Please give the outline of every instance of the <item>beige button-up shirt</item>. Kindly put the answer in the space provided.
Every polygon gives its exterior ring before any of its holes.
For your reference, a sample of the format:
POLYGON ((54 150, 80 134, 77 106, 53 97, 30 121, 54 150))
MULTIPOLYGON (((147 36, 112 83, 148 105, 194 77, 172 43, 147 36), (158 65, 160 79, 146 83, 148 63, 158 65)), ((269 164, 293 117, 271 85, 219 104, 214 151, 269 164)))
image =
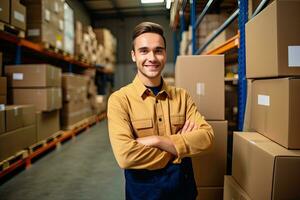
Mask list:
POLYGON ((161 91, 155 96, 152 91, 145 87, 137 75, 132 83, 113 93, 110 97, 108 103, 108 119, 109 135, 113 151, 117 161, 121 168, 130 169, 145 169, 152 170, 164 168, 168 162, 179 163, 183 157, 190 157, 198 154, 209 148, 212 144, 214 139, 213 131, 211 127, 204 119, 198 111, 196 106, 191 98, 184 89, 168 86, 164 81, 161 91), (178 157, 174 158, 171 154, 157 148, 146 146, 137 142, 136 138, 153 135, 162 136, 170 138, 174 144, 177 151, 178 157), (179 132, 187 119, 196 123, 200 128, 193 131, 180 134, 179 132))

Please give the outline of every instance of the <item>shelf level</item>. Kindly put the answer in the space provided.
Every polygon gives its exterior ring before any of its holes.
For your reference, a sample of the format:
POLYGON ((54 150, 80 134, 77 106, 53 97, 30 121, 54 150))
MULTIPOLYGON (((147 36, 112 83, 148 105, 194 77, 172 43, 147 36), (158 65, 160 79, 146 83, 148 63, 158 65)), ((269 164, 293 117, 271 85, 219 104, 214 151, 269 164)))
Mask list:
POLYGON ((205 54, 209 55, 213 55, 222 54, 234 48, 238 48, 239 46, 239 34, 236 35, 228 40, 224 43, 220 45, 214 49, 211 50, 205 53, 205 54))

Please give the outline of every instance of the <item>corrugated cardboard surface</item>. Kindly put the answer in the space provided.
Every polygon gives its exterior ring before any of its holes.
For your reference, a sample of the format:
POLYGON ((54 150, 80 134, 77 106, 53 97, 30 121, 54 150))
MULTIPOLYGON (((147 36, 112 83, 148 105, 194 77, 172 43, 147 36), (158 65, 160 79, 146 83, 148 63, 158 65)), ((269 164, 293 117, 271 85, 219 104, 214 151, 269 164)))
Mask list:
POLYGON ((300 133, 299 135, 300 127, 300 108, 299 104, 300 100, 300 79, 286 78, 282 78, 280 79, 256 80, 253 83, 252 99, 251 120, 251 128, 287 148, 294 149, 300 149, 300 133), (267 98, 270 102, 268 104, 264 104, 263 98, 267 98))
POLYGON ((34 105, 20 105, 21 109, 22 107, 23 121, 23 126, 27 126, 31 125, 36 124, 36 117, 35 115, 36 109, 34 105))
POLYGON ((14 89, 12 90, 13 94, 13 100, 14 104, 32 104, 36 106, 36 110, 39 111, 50 111, 54 110, 59 109, 62 107, 62 99, 61 88, 51 88, 31 89, 25 89, 21 88, 23 89, 14 89))
POLYGON ((3 67, 3 59, 2 58, 3 54, 4 53, 0 52, 0 76, 2 76, 2 74, 3 72, 2 73, 3 67))
POLYGON ((20 0, 11 0, 11 6, 10 17, 10 21, 11 25, 12 25, 20 29, 25 30, 26 30, 26 7, 24 5, 20 4, 20 0))
POLYGON ((36 143, 36 128, 34 124, 30 126, 25 127, 9 132, 0 135, 0 160, 3 160, 13 155, 19 151, 35 143, 36 143))
POLYGON ((224 176, 226 173, 227 148, 227 128, 228 124, 227 121, 207 121, 212 127, 214 131, 215 139, 214 145, 212 149, 205 153, 197 157, 192 158, 194 174, 195 179, 197 186, 202 187, 222 187, 224 183, 224 176))
MULTIPOLYGON (((0 20, 4 22, 9 23, 10 9, 9 7, 10 3, 9 5, 10 0, 1 0, 0 3, 0 20)), ((1 73, 0 75, 1 77, 1 73)))
POLYGON ((6 130, 5 132, 13 131, 14 130, 23 127, 23 110, 21 106, 13 105, 9 105, 11 106, 5 106, 5 119, 6 123, 5 128, 6 126, 6 130))
POLYGON ((275 143, 256 132, 235 132, 233 140, 233 152, 232 175, 237 182, 252 200, 273 199, 300 199, 300 192, 299 188, 300 182, 300 150, 289 150, 275 143))
POLYGON ((7 78, 5 77, 0 77, 0 95, 6 95, 7 93, 7 78))
POLYGON ((0 95, 0 104, 7 104, 7 96, 5 95, 0 95))
POLYGON ((26 64, 22 65, 9 65, 5 66, 5 73, 9 78, 9 86, 12 87, 16 88, 35 87, 60 87, 61 85, 61 69, 57 67, 47 64, 26 64))
MULTIPOLYGON (((300 75, 300 64, 296 67, 289 67, 288 59, 289 55, 288 50, 289 46, 300 46, 300 20, 295 20, 300 18, 300 2, 291 0, 278 0, 273 2, 261 12, 246 24, 246 67, 246 74, 247 78, 270 77, 283 76, 300 75)), ((300 53, 298 50, 298 58, 300 53)))
POLYGON ((33 23, 27 24, 27 39, 28 39, 35 42, 41 43, 43 42, 47 44, 52 45, 52 47, 56 47, 56 42, 55 29, 56 27, 51 23, 46 22, 42 22, 40 23, 33 23))
POLYGON ((53 110, 55 111, 47 112, 36 112, 36 122, 37 124, 36 129, 37 127, 36 136, 36 140, 39 141, 43 140, 54 134, 60 130, 60 125, 59 110, 53 110))
POLYGON ((196 199, 197 200, 221 200, 223 196, 223 188, 221 187, 199 187, 197 188, 198 192, 198 195, 196 199))
POLYGON ((224 55, 212 55, 210 56, 178 56, 177 58, 175 70, 175 83, 176 87, 180 87, 186 89, 191 96, 197 107, 200 113, 204 116, 206 120, 224 120, 225 111, 224 69, 224 55))
POLYGON ((5 132, 5 111, 0 109, 0 134, 5 132))
POLYGON ((232 176, 225 176, 224 179, 224 188, 223 199, 226 200, 251 200, 247 193, 246 193, 234 179, 232 176))

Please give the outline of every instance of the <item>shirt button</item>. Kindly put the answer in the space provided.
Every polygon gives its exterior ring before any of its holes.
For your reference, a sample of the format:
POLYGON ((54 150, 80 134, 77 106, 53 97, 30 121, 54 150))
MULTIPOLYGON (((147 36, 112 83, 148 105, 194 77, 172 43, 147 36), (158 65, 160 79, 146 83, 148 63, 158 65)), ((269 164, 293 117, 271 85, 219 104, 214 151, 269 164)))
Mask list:
POLYGON ((156 103, 158 103, 158 100, 156 100, 156 103))
POLYGON ((162 120, 162 118, 159 118, 160 123, 162 120))

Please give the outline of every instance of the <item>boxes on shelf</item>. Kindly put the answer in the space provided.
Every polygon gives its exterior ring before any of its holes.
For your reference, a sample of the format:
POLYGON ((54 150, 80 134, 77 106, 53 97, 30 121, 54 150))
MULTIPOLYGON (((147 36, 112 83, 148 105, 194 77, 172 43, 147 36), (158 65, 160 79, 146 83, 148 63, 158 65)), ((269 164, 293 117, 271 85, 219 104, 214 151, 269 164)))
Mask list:
POLYGON ((212 55, 210 56, 178 56, 177 59, 175 69, 175 85, 182 88, 186 89, 193 100, 197 106, 200 113, 204 116, 206 120, 224 120, 225 107, 224 82, 224 55, 212 55))
POLYGON ((222 199, 223 195, 223 187, 199 187, 197 188, 198 194, 198 195, 196 199, 197 200, 218 200, 222 199))
POLYGON ((224 181, 224 176, 226 173, 227 148, 227 129, 228 125, 227 121, 207 121, 212 127, 214 131, 215 138, 215 142, 213 148, 207 152, 196 157, 192 157, 194 174, 196 183, 198 187, 223 187, 224 181))
POLYGON ((0 104, 6 104, 7 102, 7 78, 5 77, 0 77, 0 104))
POLYGON ((13 155, 19 151, 32 145, 37 142, 36 141, 36 126, 34 125, 24 127, 20 128, 14 130, 0 135, 0 160, 3 160, 13 155))
POLYGON ((74 41, 75 37, 74 28, 74 13, 71 7, 66 3, 64 5, 64 50, 72 55, 74 54, 74 41))
POLYGON ((300 1, 284 0, 277 0, 268 5, 265 9, 252 19, 246 24, 246 67, 247 65, 246 74, 247 78, 271 77, 300 75, 300 36, 300 20, 294 20, 300 18, 300 1))
POLYGON ((45 112, 36 112, 36 140, 39 141, 46 139, 52 135, 60 131, 60 119, 59 110, 53 110, 55 111, 45 112))
POLYGON ((5 131, 5 127, 6 129, 5 124, 5 111, 3 107, 0 107, 0 134, 4 133, 5 131))
POLYGON ((246 193, 234 179, 232 176, 225 176, 224 179, 224 188, 223 199, 226 200, 251 200, 247 193, 246 193))
POLYGON ((1 0, 0 5, 0 20, 6 23, 9 23, 10 13, 10 0, 1 0))
POLYGON ((252 94, 251 117, 250 123, 252 129, 262 134, 281 145, 287 148, 294 149, 300 149, 300 136, 299 134, 300 126, 299 122, 300 118, 300 108, 298 104, 300 101, 300 79, 294 78, 280 78, 276 79, 256 80, 252 83, 252 94))
POLYGON ((22 30, 26 30, 26 7, 20 3, 20 0, 11 0, 10 13, 10 24, 22 30))
POLYGON ((256 132, 235 132, 233 140, 233 152, 232 175, 236 181, 252 200, 271 199, 300 199, 300 193, 299 189, 300 182, 300 173, 299 169, 300 165, 300 150, 289 150, 275 143, 256 132))

